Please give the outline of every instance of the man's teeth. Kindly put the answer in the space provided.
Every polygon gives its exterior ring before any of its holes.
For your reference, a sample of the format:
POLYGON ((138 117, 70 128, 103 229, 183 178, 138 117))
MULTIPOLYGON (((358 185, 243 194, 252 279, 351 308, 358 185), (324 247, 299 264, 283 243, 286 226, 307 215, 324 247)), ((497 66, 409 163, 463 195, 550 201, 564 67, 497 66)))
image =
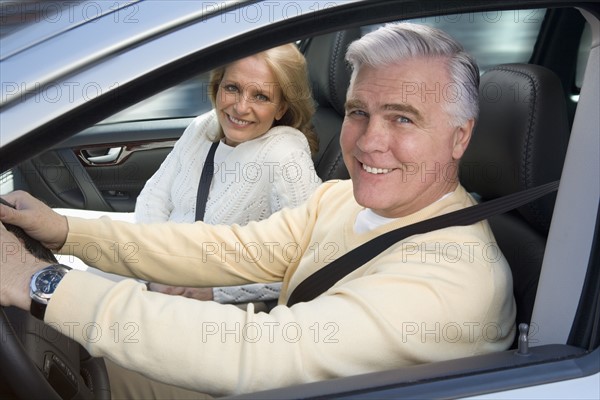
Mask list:
POLYGON ((242 125, 246 125, 251 123, 248 121, 241 120, 234 117, 230 115, 229 114, 229 119, 236 124, 242 125))
POLYGON ((363 169, 369 173, 376 174, 384 174, 388 173, 392 171, 392 169, 382 168, 376 168, 368 166, 364 164, 363 165, 363 169))

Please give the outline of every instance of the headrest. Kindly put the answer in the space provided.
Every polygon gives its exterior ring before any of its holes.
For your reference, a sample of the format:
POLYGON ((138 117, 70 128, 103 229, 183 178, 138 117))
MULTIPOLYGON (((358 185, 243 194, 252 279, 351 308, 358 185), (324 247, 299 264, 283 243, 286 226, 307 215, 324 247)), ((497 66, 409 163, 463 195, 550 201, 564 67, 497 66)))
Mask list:
POLYGON ((344 106, 347 91, 350 79, 350 68, 344 59, 346 51, 350 43, 361 37, 361 31, 359 27, 323 35, 312 38, 305 52, 305 56, 308 62, 308 67, 309 77, 312 85, 313 95, 319 106, 326 106, 331 107, 342 116, 345 113, 344 106))
MULTIPOLYGON (((480 87, 480 113, 470 144, 461 162, 460 173, 461 182, 469 191, 476 192, 484 200, 494 198, 556 180, 560 177, 568 143, 569 129, 565 97, 560 80, 552 71, 540 66, 528 64, 504 64, 489 70, 482 76, 480 87)), ((555 196, 547 196, 518 209, 519 213, 538 230, 544 233, 548 232, 554 204, 555 196)))

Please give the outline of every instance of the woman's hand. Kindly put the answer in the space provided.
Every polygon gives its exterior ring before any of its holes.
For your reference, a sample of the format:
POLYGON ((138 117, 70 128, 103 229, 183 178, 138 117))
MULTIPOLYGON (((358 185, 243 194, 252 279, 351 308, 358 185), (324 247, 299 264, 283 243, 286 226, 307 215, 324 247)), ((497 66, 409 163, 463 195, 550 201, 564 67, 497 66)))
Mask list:
POLYGON ((49 207, 26 192, 22 191, 15 191, 1 197, 16 208, 14 209, 8 206, 0 204, 0 221, 21 227, 28 235, 42 243, 42 245, 52 250, 58 250, 63 246, 66 240, 68 232, 67 218, 55 212, 49 207))

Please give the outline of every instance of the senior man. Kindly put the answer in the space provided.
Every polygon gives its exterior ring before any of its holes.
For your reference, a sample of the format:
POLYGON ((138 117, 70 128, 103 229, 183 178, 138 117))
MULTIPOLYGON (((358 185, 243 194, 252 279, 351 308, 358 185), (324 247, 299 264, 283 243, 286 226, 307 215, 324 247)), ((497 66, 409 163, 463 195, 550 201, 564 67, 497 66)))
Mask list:
MULTIPOLYGON (((352 180, 325 182, 305 205, 276 213, 268 220, 243 226, 211 226, 203 223, 138 225, 102 219, 90 220, 62 217, 24 193, 13 193, 4 197, 19 209, 0 208, 1 221, 20 226, 51 249, 74 255, 105 271, 173 285, 221 286, 284 280, 279 305, 267 314, 225 305, 150 292, 139 281, 129 279, 116 283, 82 271, 69 271, 61 280, 48 303, 43 321, 56 325, 83 326, 90 323, 108 333, 118 324, 133 323, 136 328, 131 342, 107 334, 87 342, 85 332, 72 329, 73 335, 92 355, 105 357, 123 367, 175 386, 216 395, 241 393, 497 351, 508 348, 513 339, 515 310, 510 270, 501 252, 492 258, 485 251, 496 241, 486 221, 463 227, 451 227, 406 238, 347 275, 314 300, 286 306, 290 293, 308 276, 359 245, 390 230, 473 205, 474 201, 458 181, 457 165, 468 144, 477 114, 478 67, 460 45, 441 31, 424 26, 403 23, 384 26, 351 44, 346 55, 353 68, 341 138, 343 156, 352 180)), ((2 263, 2 304, 30 309, 31 300, 27 289, 33 274, 48 264, 36 261, 23 263, 19 256, 2 263)), ((3 229, 2 242, 14 239, 3 229)), ((149 392, 128 392, 128 396, 144 396, 149 392)))

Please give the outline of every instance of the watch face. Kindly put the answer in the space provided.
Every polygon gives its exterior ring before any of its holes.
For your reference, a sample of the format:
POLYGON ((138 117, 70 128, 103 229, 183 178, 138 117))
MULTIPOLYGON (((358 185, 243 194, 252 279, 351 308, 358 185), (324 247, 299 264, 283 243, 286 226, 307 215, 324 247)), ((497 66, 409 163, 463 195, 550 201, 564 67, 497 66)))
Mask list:
POLYGON ((47 270, 42 272, 37 276, 36 283, 36 287, 39 292, 46 294, 53 294, 56 288, 63 276, 61 273, 55 270, 47 270))
POLYGON ((45 268, 37 272, 32 278, 30 286, 30 295, 33 300, 43 304, 46 304, 55 291, 57 286, 66 273, 68 269, 59 265, 54 265, 45 268))

